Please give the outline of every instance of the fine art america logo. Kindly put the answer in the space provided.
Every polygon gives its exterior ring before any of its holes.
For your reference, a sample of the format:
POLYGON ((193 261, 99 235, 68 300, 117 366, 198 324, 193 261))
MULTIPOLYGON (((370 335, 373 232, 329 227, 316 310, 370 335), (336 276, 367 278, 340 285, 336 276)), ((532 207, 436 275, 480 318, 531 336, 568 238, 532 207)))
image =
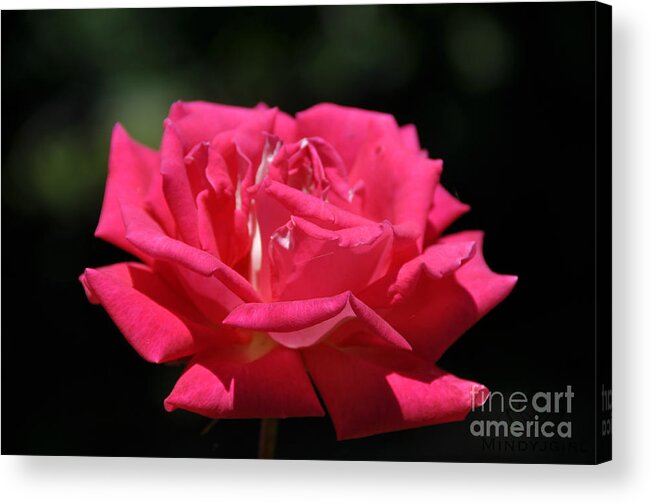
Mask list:
POLYGON ((469 426, 471 435, 482 439, 483 450, 514 451, 582 451, 581 443, 575 443, 572 439, 572 411, 575 394, 572 390, 572 386, 568 385, 563 391, 540 391, 530 395, 520 391, 505 393, 494 391, 489 394, 482 388, 478 387, 472 391, 471 411, 481 413, 484 418, 474 419, 469 426))

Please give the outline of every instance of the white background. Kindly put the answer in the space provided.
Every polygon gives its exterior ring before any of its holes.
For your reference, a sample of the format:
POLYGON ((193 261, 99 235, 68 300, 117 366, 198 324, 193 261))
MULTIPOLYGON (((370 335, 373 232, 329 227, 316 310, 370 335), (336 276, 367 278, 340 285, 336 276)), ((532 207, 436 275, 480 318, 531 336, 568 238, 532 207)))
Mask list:
MULTIPOLYGON (((651 21, 649 0, 612 0, 613 10, 613 75, 614 97, 613 217, 614 315, 613 340, 614 379, 613 390, 614 461, 600 466, 544 466, 420 463, 403 464, 379 462, 365 463, 140 459, 1 456, 0 461, 0 499, 4 502, 130 502, 138 500, 149 502, 215 501, 220 502, 322 502, 461 503, 479 501, 549 503, 564 502, 651 502, 651 323, 650 269, 651 153, 651 21)), ((164 1, 8 1, 0 0, 1 9, 27 8, 173 6, 182 4, 178 0, 164 1)), ((195 1, 188 5, 215 5, 215 2, 195 1)), ((251 1, 246 4, 260 5, 280 2, 251 1)), ((18 382, 21 377, 4 377, 18 382)), ((21 359, 12 355, 4 358, 21 359)))

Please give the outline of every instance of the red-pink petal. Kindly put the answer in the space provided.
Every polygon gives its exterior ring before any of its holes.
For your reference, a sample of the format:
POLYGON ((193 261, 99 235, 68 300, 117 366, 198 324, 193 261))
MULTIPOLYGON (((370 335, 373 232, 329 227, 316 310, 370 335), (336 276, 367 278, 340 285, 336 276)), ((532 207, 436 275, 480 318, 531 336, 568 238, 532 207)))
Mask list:
POLYGON ((259 301, 259 296, 247 280, 238 273, 211 254, 165 235, 152 219, 145 213, 136 208, 125 206, 123 210, 124 220, 127 227, 127 238, 133 245, 153 258, 182 266, 202 275, 213 275, 244 301, 259 301))
MULTIPOLYGON (((228 206, 224 204, 220 205, 212 192, 208 190, 203 190, 198 195, 196 200, 197 210, 197 225, 199 242, 202 249, 217 257, 223 258, 217 238, 217 229, 230 224, 228 216, 224 216, 224 210, 228 210, 228 206), (216 222, 219 227, 215 229, 216 222)), ((221 249, 228 248, 225 244, 221 249)))
POLYGON ((267 110, 260 110, 246 122, 241 124, 233 130, 220 133, 213 138, 210 148, 217 151, 225 158, 231 158, 230 165, 237 165, 234 181, 237 186, 235 193, 237 200, 237 212, 242 212, 247 219, 248 217, 251 195, 249 190, 256 182, 257 173, 262 163, 262 156, 266 153, 266 149, 273 151, 274 146, 278 139, 272 135, 278 111, 276 108, 267 110))
POLYGON ((297 141, 296 122, 293 117, 283 112, 279 111, 276 120, 273 133, 279 137, 284 143, 288 143, 297 141))
POLYGON ((264 109, 239 107, 200 101, 183 102, 178 101, 172 105, 169 114, 169 119, 176 123, 183 141, 184 148, 187 152, 195 145, 203 141, 211 141, 216 134, 233 129, 264 111, 264 109))
POLYGON ((250 166, 250 161, 244 158, 233 144, 224 143, 225 139, 218 136, 214 139, 208 150, 208 162, 205 168, 205 175, 210 188, 198 194, 197 200, 200 241, 206 250, 211 250, 210 246, 216 246, 220 259, 225 263, 232 266, 245 256, 250 247, 250 239, 248 229, 248 209, 237 208, 238 199, 243 191, 237 189, 239 173, 244 173, 250 166), (212 232, 212 236, 204 234, 212 232), (210 243, 214 240, 215 244, 210 243))
POLYGON ((374 349, 369 355, 354 348, 338 348, 322 345, 301 350, 309 371, 332 419, 339 440, 368 436, 392 431, 463 420, 474 405, 479 406, 488 394, 486 388, 479 384, 461 379, 434 366, 389 349, 374 349), (394 361, 399 365, 393 366, 394 361))
POLYGON ((209 153, 210 144, 206 141, 195 145, 185 156, 183 159, 191 193, 194 198, 202 191, 210 187, 206 175, 209 153))
POLYGON ((326 103, 321 103, 296 115, 297 132, 299 137, 321 137, 336 148, 349 169, 353 166, 361 147, 367 142, 379 136, 389 134, 393 136, 399 136, 399 129, 394 117, 389 114, 326 103))
POLYGON ((251 260, 251 279, 263 300, 272 300, 271 277, 271 267, 269 254, 271 237, 277 229, 285 224, 290 217, 289 211, 268 193, 264 191, 258 190, 255 199, 255 217, 253 221, 254 227, 252 231, 251 260))
POLYGON ((461 243, 471 241, 475 241, 477 245, 477 252, 474 257, 460 268, 455 274, 457 281, 471 294, 481 316, 483 316, 506 297, 514 287, 517 280, 517 276, 499 274, 492 272, 486 262, 483 255, 484 232, 479 231, 464 231, 443 237, 439 242, 444 244, 461 243))
POLYGON ((113 130, 107 180, 101 214, 95 235, 125 250, 146 260, 147 258, 128 241, 120 207, 124 203, 146 209, 156 218, 161 225, 171 232, 174 225, 162 193, 162 180, 159 172, 160 158, 158 153, 132 140, 120 124, 116 124, 113 130))
POLYGON ((243 301, 232 289, 212 275, 207 276, 199 273, 177 264, 159 261, 156 265, 159 270, 165 269, 167 273, 166 278, 172 277, 176 282, 175 288, 186 295, 203 315, 207 319, 214 325, 219 325, 226 315, 243 301))
POLYGON ((344 202, 348 202, 350 194, 347 180, 348 173, 343 161, 335 149, 329 144, 319 137, 303 138, 301 141, 280 146, 269 164, 268 174, 269 178, 300 190, 306 190, 311 194, 324 200, 331 201, 333 197, 344 202))
POLYGON ((270 303, 248 303, 240 305, 231 312, 222 323, 243 329, 268 332, 273 339, 285 346, 292 348, 299 348, 313 345, 324 339, 336 328, 344 323, 354 319, 369 331, 389 343, 400 348, 410 348, 409 343, 376 313, 349 292, 345 292, 335 296, 295 301, 282 301, 270 303))
POLYGON ((474 256, 476 248, 475 241, 461 242, 438 243, 429 247, 418 257, 404 264, 399 270, 396 278, 388 290, 388 294, 392 297, 391 302, 396 303, 407 298, 416 287, 424 274, 433 279, 440 279, 454 272, 474 256))
POLYGON ((176 223, 178 231, 183 241, 195 247, 199 245, 197 217, 197 208, 195 202, 188 172, 186 167, 184 151, 178 131, 174 123, 168 119, 165 123, 165 128, 161 145, 161 173, 163 180, 163 190, 169 207, 176 223))
POLYGON ((389 224, 377 224, 370 226, 361 226, 334 231, 325 229, 299 217, 293 217, 289 224, 272 234, 270 246, 272 285, 275 300, 292 300, 331 296, 347 290, 358 292, 387 273, 392 258, 393 232, 389 224))
POLYGON ((219 262, 217 258, 197 248, 168 236, 150 216, 140 208, 124 204, 122 208, 122 214, 127 231, 126 236, 128 241, 139 250, 156 259, 169 261, 179 264, 205 275, 211 275, 217 268, 219 262))
POLYGON ((262 356, 253 360, 245 354, 217 352, 198 355, 188 366, 165 401, 165 410, 170 411, 180 408, 212 418, 278 418, 316 416, 323 416, 324 412, 309 380, 298 352, 281 347, 275 347, 262 356))
POLYGON ((316 222, 323 227, 335 229, 358 226, 373 225, 374 221, 347 211, 304 192, 266 178, 260 185, 259 190, 265 192, 285 207, 290 214, 306 218, 316 222))
POLYGON ((401 145, 397 138, 386 135, 365 144, 361 149, 350 175, 350 183, 354 184, 358 181, 364 181, 364 192, 361 205, 361 214, 367 218, 376 221, 388 220, 393 224, 409 224, 416 230, 423 240, 427 219, 432 203, 435 188, 438 183, 443 163, 439 160, 431 160, 409 151, 401 145))
POLYGON ((408 124, 400 128, 400 138, 404 147, 415 153, 421 153, 420 143, 416 127, 412 124, 408 124))
POLYGON ((475 243, 471 241, 456 243, 437 243, 427 248, 423 253, 403 262, 394 262, 389 272, 383 277, 360 293, 360 299, 375 308, 385 308, 399 303, 410 296, 423 277, 439 279, 454 272, 472 257, 475 252, 475 243))
POLYGON ((385 319, 407 339, 416 351, 431 361, 437 361, 449 346, 488 312, 508 296, 517 281, 516 276, 496 274, 489 269, 484 260, 482 251, 483 237, 482 232, 464 232, 445 237, 438 243, 447 244, 466 243, 473 240, 476 244, 476 254, 452 274, 439 278, 428 275, 421 275, 417 285, 413 287, 408 295, 384 314, 385 319))
POLYGON ((243 187, 244 190, 255 182, 257 170, 262 161, 262 154, 265 146, 273 132, 278 111, 277 107, 271 109, 258 111, 256 115, 235 129, 233 135, 233 142, 244 157, 248 159, 251 163, 251 168, 250 172, 245 174, 243 182, 243 187), (244 183, 248 179, 248 183, 244 183))
POLYGON ((439 183, 435 190, 433 198, 433 204, 429 212, 425 240, 426 243, 433 243, 445 230, 450 225, 461 216, 470 210, 470 206, 463 203, 453 196, 439 183))
POLYGON ((164 284, 148 266, 136 263, 122 263, 96 269, 86 269, 81 279, 90 301, 102 305, 128 341, 143 358, 151 362, 161 362, 172 361, 195 352, 197 348, 196 338, 192 331, 198 327, 190 323, 180 312, 192 311, 192 307, 164 284))

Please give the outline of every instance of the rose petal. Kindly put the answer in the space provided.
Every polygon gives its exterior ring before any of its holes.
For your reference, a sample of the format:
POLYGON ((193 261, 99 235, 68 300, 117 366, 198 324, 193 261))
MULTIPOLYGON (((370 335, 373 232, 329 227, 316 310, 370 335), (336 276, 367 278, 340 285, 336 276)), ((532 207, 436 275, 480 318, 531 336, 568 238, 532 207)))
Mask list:
POLYGON ((196 337, 192 329, 197 330, 198 326, 179 314, 193 309, 175 293, 170 290, 148 266, 136 263, 121 263, 97 269, 86 269, 80 279, 84 286, 91 302, 101 304, 128 341, 144 359, 156 363, 172 361, 195 352, 197 348, 196 337))
POLYGON ((373 221, 340 208, 304 192, 266 178, 260 185, 259 190, 265 192, 285 207, 290 214, 306 218, 316 222, 323 227, 331 229, 338 229, 357 226, 374 225, 373 221))
POLYGON ((319 345, 302 350, 308 370, 313 379, 331 417, 339 440, 368 436, 392 431, 463 420, 470 411, 475 400, 477 406, 481 405, 481 398, 489 396, 486 388, 479 384, 461 379, 436 367, 417 360, 412 356, 386 349, 373 349, 370 355, 353 348, 349 349, 319 345))
POLYGON ((196 198, 200 192, 210 187, 206 174, 208 162, 210 145, 207 141, 195 145, 185 156, 184 159, 185 170, 191 191, 192 197, 196 198))
MULTIPOLYGON (((220 151, 220 147, 214 141, 207 149, 204 177, 206 181, 207 187, 197 193, 196 199, 198 232, 201 248, 220 258, 225 264, 232 265, 242 258, 248 248, 249 238, 246 226, 237 226, 240 222, 236 215, 236 202, 234 182, 237 178, 237 166, 230 166, 220 151)), ((236 156, 231 156, 231 164, 236 156)))
POLYGON ((270 246, 273 298, 279 300, 302 299, 331 296, 347 290, 358 292, 387 273, 392 258, 393 232, 389 224, 356 227, 333 231, 324 229, 299 217, 293 217, 289 224, 277 231, 272 237, 270 246))
POLYGON ((409 296, 424 276, 432 278, 441 278, 454 272, 472 257, 475 252, 475 242, 445 243, 440 242, 427 248, 423 253, 405 261, 394 261, 390 269, 384 277, 369 286, 359 294, 360 299, 374 308, 386 308, 399 303, 409 296))
MULTIPOLYGON (((227 140, 217 135, 210 144, 205 174, 211 190, 197 197, 197 205, 199 209, 199 218, 200 234, 211 229, 214 234, 220 259, 227 264, 232 266, 246 256, 250 248, 250 239, 248 227, 249 216, 247 208, 243 209, 241 183, 240 176, 250 169, 251 161, 244 157, 235 144, 229 144, 227 140)), ((204 240, 212 238, 205 236, 204 240)), ((246 197, 248 206, 248 195, 246 197)))
POLYGON ((427 248, 422 255, 402 265, 395 280, 387 291, 393 303, 399 302, 409 296, 424 275, 433 279, 440 279, 456 271, 464 264, 474 256, 476 248, 475 241, 463 242, 438 243, 427 248))
POLYGON ((436 187, 433 198, 433 204, 428 214, 425 243, 433 243, 445 230, 450 225, 461 216, 470 210, 470 206, 461 202, 453 196, 439 183, 436 187))
POLYGON ((385 319, 407 339, 416 351, 431 361, 437 361, 447 348, 510 293, 518 278, 514 276, 496 274, 489 269, 484 260, 482 251, 483 232, 464 232, 445 237, 439 243, 447 244, 476 242, 476 254, 451 275, 438 278, 427 275, 421 275, 420 280, 403 299, 384 314, 385 319))
POLYGON ((400 128, 400 138, 404 147, 413 152, 420 154, 421 152, 420 143, 416 127, 412 124, 408 124, 400 128))
POLYGON ((158 153, 132 140, 120 124, 115 124, 112 136, 108 175, 100 218, 95 235, 147 261, 145 255, 128 242, 120 208, 120 202, 147 209, 167 232, 173 232, 174 224, 162 193, 162 180, 159 172, 160 158, 158 153))
POLYGON ((257 170, 262 162, 262 154, 266 143, 273 132, 278 112, 277 108, 260 111, 254 116, 247 121, 238 126, 234 131, 233 136, 233 143, 237 145, 238 150, 250 161, 252 170, 248 173, 244 177, 248 184, 243 184, 243 191, 255 182, 257 170))
POLYGON ((184 158, 184 151, 178 131, 174 123, 168 119, 165 123, 165 128, 161 145, 161 173, 163 180, 163 191, 177 226, 178 231, 183 241, 195 247, 199 245, 197 217, 197 209, 184 158))
POLYGON ((273 151, 274 145, 269 145, 278 111, 276 108, 267 110, 259 111, 246 122, 231 131, 223 132, 214 137, 211 144, 211 148, 216 150, 226 159, 235 159, 235 163, 231 160, 229 164, 237 164, 237 171, 235 175, 236 188, 235 192, 236 202, 236 213, 241 212, 245 220, 248 219, 251 196, 249 188, 255 184, 258 171, 263 163, 263 156, 267 156, 266 149, 273 151))
POLYGON ((296 122, 293 117, 283 112, 279 111, 276 120, 273 133, 279 137, 285 143, 290 143, 298 140, 296 129, 296 122))
POLYGON ((219 262, 217 258, 197 248, 168 236, 148 214, 139 208, 125 204, 121 205, 123 219, 126 227, 126 236, 128 241, 139 250, 154 258, 178 263, 199 273, 206 275, 212 274, 217 268, 219 262))
MULTIPOLYGON (((272 134, 275 128, 275 122, 279 112, 277 108, 270 109, 263 104, 252 109, 202 102, 177 102, 171 107, 169 119, 176 125, 185 153, 200 142, 211 141, 211 147, 219 150, 225 157, 231 155, 225 151, 232 150, 238 157, 239 168, 235 178, 239 183, 237 190, 239 202, 238 209, 243 209, 245 221, 248 217, 248 209, 250 197, 247 189, 255 183, 256 173, 261 162, 262 154, 266 139, 265 135, 272 134)), ((284 131, 290 128, 286 117, 282 117, 284 131)))
POLYGON ((329 103, 322 103, 297 114, 296 119, 298 137, 321 137, 333 146, 341 156, 349 169, 353 166, 360 148, 369 141, 382 135, 399 136, 398 126, 393 115, 337 105, 329 103))
POLYGON ((171 272, 168 276, 172 276, 178 283, 177 287, 189 298, 204 317, 216 325, 220 325, 225 316, 234 308, 242 303, 243 299, 215 276, 211 275, 207 276, 196 272, 178 264, 167 262, 157 262, 157 269, 165 267, 171 272))
POLYGON ((317 197, 331 202, 333 196, 342 201, 348 202, 350 192, 347 181, 348 176, 346 168, 341 158, 334 148, 322 139, 317 137, 303 138, 300 142, 281 145, 272 157, 269 167, 268 175, 271 180, 278 181, 302 191, 304 190, 317 197))
POLYGON ((190 363, 170 394, 165 400, 165 409, 171 411, 180 408, 213 418, 278 418, 314 416, 323 416, 324 412, 309 380, 298 352, 281 347, 275 347, 262 356, 251 360, 250 356, 234 354, 212 353, 200 354, 190 363))
POLYGON ((244 301, 258 301, 259 297, 248 281, 213 255, 165 235, 152 219, 148 215, 136 208, 123 206, 123 214, 125 223, 127 227, 127 239, 140 250, 159 260, 166 261, 183 266, 197 273, 204 275, 213 275, 244 301))
MULTIPOLYGON (((208 190, 204 190, 199 193, 196 200, 197 212, 197 225, 200 245, 202 249, 219 258, 223 258, 223 252, 220 252, 220 248, 224 251, 228 250, 228 244, 223 244, 221 248, 217 239, 217 231, 214 226, 215 222, 219 222, 221 226, 230 224, 228 217, 228 213, 232 214, 233 209, 229 209, 226 204, 220 205, 212 192, 208 190)), ((222 238, 225 233, 219 233, 222 238)))
POLYGON ((255 197, 254 210, 249 221, 251 240, 250 262, 251 266, 250 279, 263 300, 272 300, 271 283, 271 276, 269 252, 270 239, 274 232, 288 221, 290 217, 289 211, 266 192, 258 190, 255 197))
MULTIPOLYGON (((258 213, 266 216, 268 212, 260 209, 260 200, 266 197, 275 201, 277 206, 282 206, 285 210, 284 212, 274 211, 276 218, 272 220, 275 225, 269 228, 275 231, 285 224, 290 216, 302 217, 326 229, 334 230, 377 225, 384 221, 377 222, 307 193, 271 179, 267 177, 259 184, 251 189, 257 190, 255 198, 259 208, 258 213)), ((394 251, 405 261, 415 257, 419 251, 419 242, 422 242, 422 229, 418 229, 414 222, 406 222, 399 224, 391 224, 395 239, 394 251)))
POLYGON ((348 291, 332 297, 295 301, 284 301, 269 303, 246 303, 235 308, 222 323, 238 328, 268 332, 273 339, 285 346, 292 348, 306 347, 317 343, 325 338, 337 327, 349 320, 356 319, 369 331, 398 348, 410 348, 405 339, 371 309, 348 291))
POLYGON ((252 280, 262 298, 267 300, 272 298, 271 279, 271 269, 269 255, 270 237, 290 220, 291 215, 307 218, 328 229, 338 229, 342 227, 373 225, 374 223, 313 196, 266 177, 262 182, 250 188, 255 197, 256 217, 252 234, 252 280))
POLYGON ((169 113, 169 117, 177 126, 183 141, 184 150, 188 151, 195 145, 204 141, 210 141, 219 133, 234 129, 258 115, 265 110, 258 108, 249 108, 225 105, 201 101, 193 101, 189 102, 177 101, 172 106, 169 113))
POLYGON ((443 163, 439 160, 431 160, 411 152, 402 146, 399 139, 386 135, 367 143, 361 148, 355 164, 350 174, 350 183, 354 184, 358 181, 364 181, 364 195, 362 199, 360 213, 368 219, 379 221, 387 220, 394 224, 410 223, 421 237, 418 243, 422 244, 429 211, 431 207, 435 188, 438 183, 443 163))

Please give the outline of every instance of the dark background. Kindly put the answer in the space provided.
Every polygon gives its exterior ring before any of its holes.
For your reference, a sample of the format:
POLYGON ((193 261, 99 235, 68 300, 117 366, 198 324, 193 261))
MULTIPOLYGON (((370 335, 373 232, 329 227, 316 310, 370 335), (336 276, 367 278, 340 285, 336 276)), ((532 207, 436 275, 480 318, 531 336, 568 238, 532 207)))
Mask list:
POLYGON ((469 434, 468 421, 337 443, 329 418, 281 421, 277 458, 586 462, 592 460, 594 352, 594 4, 548 4, 180 9, 2 12, 2 394, 2 453, 24 454, 213 457, 256 457, 259 421, 221 421, 207 434, 200 433, 210 420, 185 412, 165 413, 162 404, 181 368, 151 365, 139 359, 101 308, 88 304, 77 278, 85 266, 99 266, 125 259, 124 253, 92 237, 100 209, 112 125, 119 120, 136 139, 156 147, 169 104, 178 99, 199 99, 250 106, 261 100, 293 114, 323 100, 393 113, 401 124, 416 123, 424 147, 445 161, 444 184, 474 209, 453 228, 486 230, 486 260, 496 272, 517 274, 521 279, 510 297, 456 343, 441 360, 441 367, 505 393, 564 390, 569 383, 575 392, 574 437, 580 448, 554 452, 482 450, 481 441, 469 434))

